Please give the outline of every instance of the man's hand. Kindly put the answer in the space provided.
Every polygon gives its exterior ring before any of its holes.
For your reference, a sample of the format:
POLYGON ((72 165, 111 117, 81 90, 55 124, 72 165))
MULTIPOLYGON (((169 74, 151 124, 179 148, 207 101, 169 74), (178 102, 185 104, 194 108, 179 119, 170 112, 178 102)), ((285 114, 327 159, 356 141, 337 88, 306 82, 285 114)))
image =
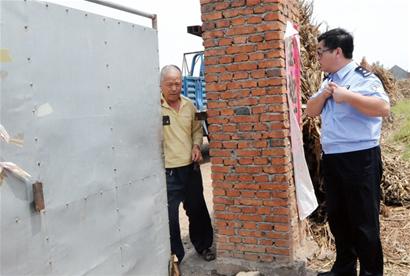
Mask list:
POLYGON ((195 162, 199 162, 203 160, 200 148, 200 146, 195 144, 192 149, 192 161, 195 162))
POLYGON ((325 86, 321 95, 324 99, 326 99, 332 96, 333 93, 333 89, 329 84, 325 86))
POLYGON ((332 82, 330 82, 329 85, 330 89, 333 91, 332 94, 333 98, 336 103, 340 103, 347 102, 349 97, 353 93, 346 88, 338 85, 332 82))

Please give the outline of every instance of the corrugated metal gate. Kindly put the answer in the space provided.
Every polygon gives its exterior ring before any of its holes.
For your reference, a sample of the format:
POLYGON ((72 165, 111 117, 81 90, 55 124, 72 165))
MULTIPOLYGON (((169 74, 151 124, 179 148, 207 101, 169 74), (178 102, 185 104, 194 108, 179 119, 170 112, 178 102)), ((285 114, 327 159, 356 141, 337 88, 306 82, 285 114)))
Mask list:
POLYGON ((169 252, 169 239, 166 202, 166 193, 161 146, 161 139, 158 46, 156 30, 56 5, 33 1, 0 1, 1 52, 0 69, 1 88, 0 101, 0 121, 15 141, 21 141, 21 145, 0 143, 0 161, 15 162, 33 176, 29 181, 22 181, 9 174, 0 183, 1 231, 1 275, 166 275, 169 252), (35 180, 43 183, 45 210, 39 213, 34 211, 32 205, 33 197, 32 184, 35 180))

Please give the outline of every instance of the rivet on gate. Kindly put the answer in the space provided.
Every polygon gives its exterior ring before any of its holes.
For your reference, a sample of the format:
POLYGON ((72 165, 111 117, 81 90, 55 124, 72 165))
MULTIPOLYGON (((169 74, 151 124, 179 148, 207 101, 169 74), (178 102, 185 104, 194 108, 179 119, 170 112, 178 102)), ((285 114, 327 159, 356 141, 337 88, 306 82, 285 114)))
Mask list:
POLYGON ((38 138, 36 136, 34 139, 35 142, 38 142, 38 138))
POLYGON ((24 29, 27 30, 28 28, 27 24, 25 27, 24 25, 24 29))
POLYGON ((40 162, 39 162, 37 162, 37 166, 39 166, 40 168, 41 164, 40 162))
POLYGON ((16 224, 17 223, 19 222, 19 218, 17 217, 15 220, 16 224))
POLYGON ((70 12, 69 11, 69 9, 65 9, 66 13, 70 12))
POLYGON ((30 87, 33 87, 33 83, 30 83, 30 87))

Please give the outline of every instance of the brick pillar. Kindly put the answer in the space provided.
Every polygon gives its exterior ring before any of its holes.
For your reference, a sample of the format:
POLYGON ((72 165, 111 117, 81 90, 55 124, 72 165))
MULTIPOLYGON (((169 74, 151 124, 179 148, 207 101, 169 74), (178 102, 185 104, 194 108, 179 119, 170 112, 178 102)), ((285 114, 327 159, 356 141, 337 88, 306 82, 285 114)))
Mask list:
POLYGON ((286 22, 296 18, 296 1, 276 0, 200 0, 203 24, 202 28, 205 51, 205 74, 208 104, 208 113, 210 137, 210 152, 212 167, 214 214, 217 254, 217 271, 222 274, 230 274, 243 270, 256 269, 269 275, 304 275, 304 263, 297 260, 297 254, 304 234, 297 218, 291 154, 285 69, 284 36, 286 22))

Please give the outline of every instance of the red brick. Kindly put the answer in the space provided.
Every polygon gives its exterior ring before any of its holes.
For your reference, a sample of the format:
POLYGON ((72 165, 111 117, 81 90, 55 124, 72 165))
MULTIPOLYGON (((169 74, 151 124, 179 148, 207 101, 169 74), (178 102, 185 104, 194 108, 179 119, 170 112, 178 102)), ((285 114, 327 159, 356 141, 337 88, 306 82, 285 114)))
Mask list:
POLYGON ((259 0, 246 0, 246 4, 249 6, 254 6, 260 4, 261 1, 259 0))
POLYGON ((213 200, 214 203, 226 204, 229 205, 233 204, 233 199, 225 197, 214 197, 213 200))
MULTIPOLYGON (((230 21, 228 20, 220 20, 218 21, 217 21, 215 25, 216 25, 216 28, 225 28, 230 26, 230 21)), ((225 17, 225 12, 223 13, 224 15, 225 17)))
POLYGON ((238 173, 247 173, 254 174, 261 173, 263 168, 259 167, 243 166, 236 166, 235 168, 235 172, 238 173))
MULTIPOLYGON (((255 32, 255 30, 257 30, 257 28, 261 28, 259 27, 255 28, 254 26, 242 26, 240 27, 233 27, 228 29, 226 33, 226 35, 231 36, 246 34, 256 33, 255 32)), ((260 32, 262 31, 257 31, 260 32)))
POLYGON ((279 223, 286 223, 290 220, 289 219, 287 216, 266 216, 265 218, 266 222, 279 223))
POLYGON ((250 261, 251 261, 255 262, 259 260, 259 254, 244 253, 243 255, 243 259, 250 261))
POLYGON ((240 243, 242 239, 239 237, 229 237, 229 242, 236 243, 240 243))
POLYGON ((257 190, 261 187, 257 184, 235 184, 235 188, 238 189, 246 189, 257 190))
POLYGON ((241 17, 237 17, 237 18, 230 19, 232 20, 230 21, 232 25, 243 25, 245 22, 246 21, 245 18, 241 17))
POLYGON ((285 22, 286 20, 284 16, 278 12, 268 12, 263 16, 263 20, 266 21, 278 21, 285 22))
POLYGON ((247 20, 247 23, 250 24, 257 24, 262 22, 263 18, 259 16, 251 16, 253 17, 249 17, 247 20))
POLYGON ((258 52, 256 53, 250 53, 249 56, 249 60, 261 60, 265 58, 264 54, 262 53, 258 53, 258 52))
POLYGON ((254 51, 255 47, 255 45, 238 45, 240 46, 235 46, 227 47, 226 52, 227 54, 232 55, 230 54, 245 53, 249 53, 254 51))
POLYGON ((226 193, 224 189, 220 189, 216 188, 217 189, 213 189, 213 194, 216 195, 220 195, 224 196, 226 193))
POLYGON ((228 190, 227 192, 226 190, 226 195, 229 197, 238 197, 240 196, 240 192, 236 190, 228 190))
POLYGON ((282 40, 283 38, 284 37, 282 32, 274 31, 272 32, 266 32, 265 35, 265 39, 266 41, 273 40, 282 40))
POLYGON ((244 237, 246 238, 242 238, 242 243, 247 244, 257 244, 257 239, 253 237, 244 237))
POLYGON ((214 204, 213 207, 214 210, 217 211, 224 211, 225 209, 225 204, 214 204))
POLYGON ((226 46, 231 45, 233 41, 232 38, 223 38, 219 40, 218 45, 221 46, 226 46))
POLYGON ((205 14, 202 15, 202 21, 207 21, 211 20, 220 19, 222 18, 222 12, 218 11, 218 12, 209 13, 205 14))
POLYGON ((246 54, 239 54, 234 56, 234 61, 237 62, 241 62, 249 60, 249 56, 246 54))
POLYGON ((215 10, 224 10, 229 7, 229 2, 221 2, 223 3, 218 3, 214 6, 215 8, 215 10))
POLYGON ((245 79, 249 77, 249 76, 248 72, 237 72, 236 74, 235 72, 233 79, 237 80, 238 79, 245 79))
POLYGON ((237 245, 236 248, 241 251, 251 252, 260 253, 265 252, 265 248, 261 246, 242 245, 237 245))
POLYGON ((258 228, 256 229, 261 230, 272 231, 274 227, 273 228, 273 224, 267 223, 259 223, 258 226, 258 228))
POLYGON ((243 35, 245 36, 235 36, 233 39, 234 44, 242 44, 246 43, 248 39, 248 35, 243 35))
POLYGON ((233 0, 229 1, 231 2, 231 7, 240 7, 245 5, 245 0, 233 0))
POLYGON ((255 43, 256 42, 260 42, 264 40, 264 36, 262 35, 252 35, 254 36, 250 36, 248 40, 251 42, 255 43))
POLYGON ((262 221, 262 217, 259 215, 239 215, 238 218, 239 220, 246 221, 254 221, 258 222, 262 221))
POLYGON ((255 78, 256 79, 265 77, 265 70, 259 70, 255 71, 252 71, 251 74, 252 78, 255 78))
POLYGON ((269 160, 266 158, 254 158, 254 163, 257 165, 264 165, 268 164, 269 160))
POLYGON ((282 255, 289 256, 290 254, 290 250, 288 249, 281 249, 271 248, 267 248, 267 252, 270 253, 277 255, 282 255))
POLYGON ((230 167, 226 166, 212 166, 212 171, 215 172, 222 173, 226 173, 230 172, 230 167))
POLYGON ((274 207, 281 206, 288 206, 288 202, 287 201, 279 200, 266 200, 268 201, 263 201, 263 205, 266 206, 270 206, 274 207))
POLYGON ((253 164, 253 159, 251 158, 240 158, 238 161, 238 163, 242 165, 246 165, 253 164))
POLYGON ((236 10, 232 9, 231 10, 227 10, 223 11, 223 16, 226 18, 238 16, 240 14, 240 10, 236 10))

